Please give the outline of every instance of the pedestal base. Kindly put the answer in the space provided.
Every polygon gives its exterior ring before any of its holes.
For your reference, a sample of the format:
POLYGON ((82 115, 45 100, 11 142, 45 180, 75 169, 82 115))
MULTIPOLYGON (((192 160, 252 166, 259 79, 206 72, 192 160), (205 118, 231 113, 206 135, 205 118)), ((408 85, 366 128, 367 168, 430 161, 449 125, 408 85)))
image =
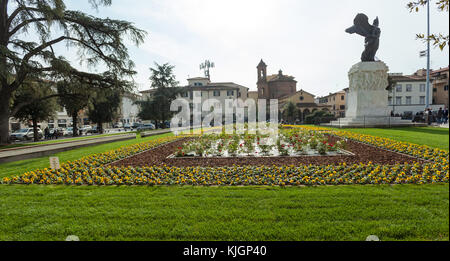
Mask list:
POLYGON ((346 128, 372 128, 393 127, 398 127, 421 126, 426 126, 426 123, 415 123, 410 120, 402 120, 401 117, 348 117, 342 118, 332 122, 325 124, 321 124, 321 126, 333 127, 346 128))

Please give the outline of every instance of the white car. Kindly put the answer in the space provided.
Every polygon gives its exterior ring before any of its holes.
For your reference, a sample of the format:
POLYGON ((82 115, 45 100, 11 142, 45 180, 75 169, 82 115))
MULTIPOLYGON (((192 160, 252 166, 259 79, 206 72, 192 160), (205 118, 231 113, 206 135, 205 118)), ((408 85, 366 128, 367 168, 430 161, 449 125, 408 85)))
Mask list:
POLYGON ((80 128, 78 129, 81 130, 83 134, 84 134, 88 133, 92 131, 92 127, 89 125, 85 125, 80 128))
POLYGON ((65 130, 67 131, 62 135, 67 136, 73 136, 73 127, 69 127, 65 130))
MULTIPOLYGON (((10 139, 13 140, 19 140, 23 141, 26 140, 30 140, 34 138, 34 133, 33 128, 25 128, 14 132, 10 135, 10 139)), ((39 127, 38 130, 38 139, 42 139, 43 137, 43 133, 41 129, 39 127)))

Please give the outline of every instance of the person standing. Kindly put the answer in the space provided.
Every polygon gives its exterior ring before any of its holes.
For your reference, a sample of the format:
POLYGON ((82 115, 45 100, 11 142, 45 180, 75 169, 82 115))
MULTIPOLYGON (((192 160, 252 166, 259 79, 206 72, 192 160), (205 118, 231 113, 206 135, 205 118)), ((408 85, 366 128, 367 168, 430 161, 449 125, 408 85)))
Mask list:
POLYGON ((437 123, 440 124, 442 123, 443 117, 443 112, 442 108, 439 108, 438 112, 437 113, 437 123))
POLYGON ((445 107, 443 111, 443 123, 446 124, 447 124, 449 113, 449 111, 447 107, 445 107))
POLYGON ((44 130, 44 135, 46 140, 49 139, 50 133, 49 129, 47 126, 44 130))
POLYGON ((432 112, 430 108, 428 108, 425 110, 425 114, 426 120, 428 125, 431 125, 432 119, 432 112))

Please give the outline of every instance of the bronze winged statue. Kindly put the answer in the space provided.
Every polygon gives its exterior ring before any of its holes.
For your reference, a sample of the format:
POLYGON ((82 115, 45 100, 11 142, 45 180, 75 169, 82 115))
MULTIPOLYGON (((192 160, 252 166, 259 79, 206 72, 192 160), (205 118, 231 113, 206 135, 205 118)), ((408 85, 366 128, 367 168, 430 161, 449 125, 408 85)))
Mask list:
POLYGON ((346 32, 351 34, 356 33, 364 37, 365 37, 365 49, 361 57, 361 61, 364 62, 371 61, 375 61, 375 55, 379 47, 379 40, 381 32, 379 28, 379 22, 378 17, 374 20, 373 25, 370 25, 368 17, 364 14, 358 13, 354 20, 354 25, 346 30, 346 32))

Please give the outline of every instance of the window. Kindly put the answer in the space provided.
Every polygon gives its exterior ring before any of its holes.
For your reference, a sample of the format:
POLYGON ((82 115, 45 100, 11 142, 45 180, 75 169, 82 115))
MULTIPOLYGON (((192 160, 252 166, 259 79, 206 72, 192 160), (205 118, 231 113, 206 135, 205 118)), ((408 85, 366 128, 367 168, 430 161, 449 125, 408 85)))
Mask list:
POLYGON ((392 105, 392 97, 389 97, 388 100, 388 104, 391 105, 392 105))
POLYGON ((406 87, 406 92, 412 92, 412 85, 411 84, 407 84, 406 87))
POLYGON ((188 97, 188 92, 182 92, 181 95, 181 97, 188 97))
POLYGON ((411 100, 412 102, 412 97, 411 96, 407 96, 406 99, 406 103, 407 105, 411 105, 412 104, 411 100))
POLYGON ((396 97, 396 105, 402 105, 402 97, 396 97))
POLYGON ((199 82, 197 82, 193 84, 195 85, 193 86, 203 86, 203 84, 199 82))
POLYGON ((228 90, 230 91, 227 91, 227 96, 234 96, 234 91, 230 90, 232 91, 228 90))
POLYGON ((345 105, 340 105, 340 109, 343 110, 345 110, 345 105))
POLYGON ((420 84, 420 92, 425 92, 426 86, 425 84, 420 84))
POLYGON ((433 92, 437 92, 437 88, 433 88, 433 92))
POLYGON ((303 101, 304 100, 304 96, 300 96, 300 100, 303 101))
POLYGON ((402 85, 397 85, 396 88, 396 92, 402 92, 402 85))
POLYGON ((217 96, 215 97, 220 96, 220 90, 214 90, 213 92, 213 96, 217 96))
POLYGON ((343 94, 341 97, 341 100, 345 100, 345 96, 343 94))
POLYGON ((444 91, 448 91, 449 90, 449 86, 447 85, 444 86, 444 91))
POLYGON ((423 105, 425 104, 425 96, 420 96, 420 104, 423 105))

